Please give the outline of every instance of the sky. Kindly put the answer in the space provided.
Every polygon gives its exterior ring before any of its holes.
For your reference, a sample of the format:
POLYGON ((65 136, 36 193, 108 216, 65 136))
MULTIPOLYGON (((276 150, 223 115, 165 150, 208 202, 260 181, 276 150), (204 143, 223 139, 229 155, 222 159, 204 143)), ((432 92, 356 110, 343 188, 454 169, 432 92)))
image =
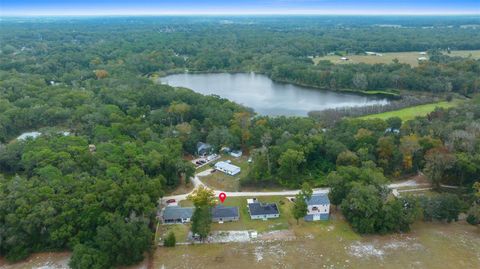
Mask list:
POLYGON ((415 15, 448 14, 480 14, 480 0, 373 0, 239 0, 235 1, 229 0, 122 0, 0 0, 0 15, 4 16, 57 15, 164 15, 187 14, 210 14, 214 15, 227 14, 348 14, 370 15, 375 14, 411 14, 415 15))

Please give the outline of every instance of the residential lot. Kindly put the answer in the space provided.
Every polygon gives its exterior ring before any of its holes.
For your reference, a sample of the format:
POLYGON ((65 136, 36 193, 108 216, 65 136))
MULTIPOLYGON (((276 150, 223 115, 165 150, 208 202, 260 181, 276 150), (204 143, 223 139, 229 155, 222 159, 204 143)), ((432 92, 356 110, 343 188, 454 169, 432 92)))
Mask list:
MULTIPOLYGON (((220 171, 216 171, 208 176, 204 176, 199 179, 207 185, 215 189, 226 191, 240 191, 240 179, 246 176, 248 173, 249 168, 248 157, 244 156, 237 158, 232 157, 229 155, 222 155, 222 157, 211 164, 221 161, 226 161, 230 160, 232 164, 237 166, 241 168, 241 172, 233 176, 224 173, 220 171)), ((202 171, 206 169, 202 169, 197 171, 202 171)), ((208 168, 212 168, 208 164, 208 168)))
MULTIPOLYGON (((259 232, 264 232, 287 229, 295 222, 291 214, 291 209, 292 203, 282 196, 268 196, 266 197, 257 197, 260 202, 276 203, 280 211, 280 218, 270 219, 266 221, 262 220, 252 220, 248 212, 247 202, 246 199, 251 197, 228 197, 222 205, 229 206, 235 206, 239 207, 240 219, 239 221, 220 223, 212 223, 212 231, 226 231, 230 230, 234 231, 243 230, 255 230, 259 232)), ((179 205, 186 206, 190 206, 192 205, 190 201, 182 201, 179 205)))
POLYGON ((295 237, 290 240, 270 240, 239 243, 178 246, 174 248, 157 248, 154 257, 154 268, 216 268, 361 268, 480 268, 480 233, 477 228, 463 222, 447 224, 439 223, 427 223, 419 222, 412 227, 412 233, 379 236, 360 236, 353 232, 345 221, 335 215, 332 220, 325 222, 305 223, 290 225, 295 237))

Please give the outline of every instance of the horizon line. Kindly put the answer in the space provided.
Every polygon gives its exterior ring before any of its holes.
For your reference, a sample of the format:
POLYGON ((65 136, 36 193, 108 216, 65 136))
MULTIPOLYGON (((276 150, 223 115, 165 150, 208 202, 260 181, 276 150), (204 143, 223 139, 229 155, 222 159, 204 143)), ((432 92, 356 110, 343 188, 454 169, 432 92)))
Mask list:
POLYGON ((240 11, 224 10, 215 11, 203 10, 145 10, 141 9, 133 10, 128 10, 120 9, 108 11, 103 10, 99 11, 93 11, 86 9, 76 10, 78 11, 70 10, 55 9, 49 10, 26 10, 0 10, 0 17, 37 17, 52 16, 62 17, 81 16, 190 16, 195 15, 216 16, 229 15, 227 16, 246 15, 293 15, 347 15, 356 16, 383 15, 387 16, 392 15, 417 16, 429 16, 480 15, 480 10, 476 11, 468 10, 457 10, 449 11, 445 10, 427 11, 422 11, 402 10, 394 11, 387 9, 361 10, 337 10, 333 9, 323 10, 308 10, 300 9, 287 11, 283 10, 244 10, 240 11))

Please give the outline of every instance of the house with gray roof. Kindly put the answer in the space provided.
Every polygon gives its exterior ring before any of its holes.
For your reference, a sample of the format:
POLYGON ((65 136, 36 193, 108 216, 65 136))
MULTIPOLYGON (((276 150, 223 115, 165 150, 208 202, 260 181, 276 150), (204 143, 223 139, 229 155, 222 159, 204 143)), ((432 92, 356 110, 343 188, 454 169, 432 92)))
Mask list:
POLYGON ((199 156, 203 156, 211 154, 213 151, 213 147, 209 144, 201 142, 198 142, 197 145, 197 155, 199 156))
POLYGON ((266 220, 272 218, 278 218, 280 214, 278 207, 275 203, 262 203, 260 202, 256 199, 248 199, 248 208, 251 219, 261 219, 266 220))
POLYGON ((312 194, 311 198, 306 201, 307 202, 308 210, 307 214, 304 218, 305 221, 311 221, 328 220, 329 218, 330 206, 330 202, 327 193, 315 193, 313 194, 312 194))
POLYGON ((163 210, 162 219, 163 223, 165 224, 169 224, 186 223, 190 222, 192 216, 195 208, 191 207, 169 206, 168 206, 163 210))
POLYGON ((213 222, 225 222, 238 221, 239 219, 239 211, 238 207, 217 205, 218 206, 213 207, 211 211, 212 219, 213 222))

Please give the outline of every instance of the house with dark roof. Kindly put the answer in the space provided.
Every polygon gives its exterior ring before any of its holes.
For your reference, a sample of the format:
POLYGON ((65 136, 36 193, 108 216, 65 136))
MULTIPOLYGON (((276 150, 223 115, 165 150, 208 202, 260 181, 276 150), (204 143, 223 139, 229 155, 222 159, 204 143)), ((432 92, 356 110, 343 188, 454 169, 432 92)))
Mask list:
POLYGON ((328 194, 324 193, 316 193, 312 194, 311 198, 306 201, 307 203, 307 207, 308 211, 306 216, 304 218, 305 221, 311 221, 328 220, 329 218, 330 206, 330 202, 328 196, 328 194))
POLYGON ((198 142, 197 145, 197 155, 200 156, 204 156, 212 153, 213 151, 213 147, 209 144, 201 142, 198 142))
POLYGON ((262 219, 264 220, 272 218, 278 218, 280 214, 278 207, 275 203, 262 203, 260 202, 256 199, 249 199, 247 200, 248 206, 248 210, 251 217, 251 219, 262 219))
POLYGON ((190 222, 192 216, 195 208, 189 207, 172 206, 168 206, 163 210, 162 219, 163 223, 166 224, 171 224, 186 223, 190 222))
POLYGON ((218 206, 213 207, 211 211, 212 219, 213 222, 225 222, 238 221, 239 219, 239 211, 238 207, 217 205, 218 206))

